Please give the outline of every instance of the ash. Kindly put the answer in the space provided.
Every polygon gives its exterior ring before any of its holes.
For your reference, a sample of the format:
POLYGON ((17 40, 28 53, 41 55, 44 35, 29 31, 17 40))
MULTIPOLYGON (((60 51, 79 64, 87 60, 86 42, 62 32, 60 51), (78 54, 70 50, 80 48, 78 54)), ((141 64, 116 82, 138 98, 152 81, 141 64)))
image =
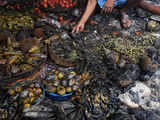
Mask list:
MULTIPOLYGON (((48 58, 43 61, 44 67, 37 70, 33 70, 26 75, 22 74, 10 74, 10 77, 6 79, 7 71, 5 65, 9 63, 2 64, 1 60, 8 59, 1 55, 1 48, 0 51, 0 70, 0 78, 2 82, 0 94, 2 97, 0 99, 0 119, 5 120, 76 120, 156 120, 160 120, 160 38, 160 17, 154 15, 139 8, 130 9, 128 12, 130 18, 132 22, 132 26, 127 30, 121 27, 117 10, 116 9, 112 15, 101 15, 98 8, 90 19, 89 19, 83 32, 76 34, 71 33, 72 28, 75 24, 75 20, 78 20, 85 9, 77 8, 76 7, 67 12, 61 12, 57 14, 48 10, 46 15, 58 23, 57 24, 53 24, 37 20, 34 25, 34 28, 21 30, 17 32, 9 32, 9 30, 5 30, 0 31, 0 40, 5 43, 0 43, 0 45, 7 44, 2 39, 4 33, 18 42, 20 42, 24 39, 29 38, 35 38, 35 40, 41 40, 40 43, 43 43, 43 48, 47 48, 42 53, 48 58), (52 90, 52 93, 63 95, 70 92, 67 91, 73 92, 73 95, 63 101, 54 99, 46 95, 44 99, 40 99, 45 94, 39 93, 41 96, 36 97, 37 90, 35 92, 30 99, 21 97, 21 94, 30 89, 32 84, 36 84, 35 89, 52 90), (26 80, 31 80, 31 83, 22 82, 22 90, 11 87, 6 89, 7 84, 17 82, 22 78, 26 78, 26 80), (62 16, 66 20, 61 26, 58 22, 58 16, 62 16), (47 78, 54 79, 52 82, 57 83, 52 86, 47 78), (30 102, 33 98, 40 101, 36 104, 30 102), (58 77, 59 82, 55 82, 55 77, 58 77), (75 79, 70 80, 68 76, 75 79), (35 77, 31 77, 30 75, 35 75, 35 77), (21 76, 16 79, 17 75, 21 76), (52 54, 49 50, 53 50, 52 54), (64 83, 61 83, 61 78, 64 83), (45 82, 45 88, 43 85, 45 82)), ((148 0, 159 6, 160 4, 159 0, 148 0)), ((18 64, 10 64, 14 66, 18 64)), ((44 56, 39 53, 38 55, 44 56)))

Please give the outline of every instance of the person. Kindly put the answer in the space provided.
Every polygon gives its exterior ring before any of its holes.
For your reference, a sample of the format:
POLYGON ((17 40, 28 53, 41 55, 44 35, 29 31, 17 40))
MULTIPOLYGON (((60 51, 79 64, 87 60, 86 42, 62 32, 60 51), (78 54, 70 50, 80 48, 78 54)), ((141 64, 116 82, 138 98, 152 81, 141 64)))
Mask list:
POLYGON ((129 8, 138 6, 139 7, 149 11, 155 14, 160 15, 160 7, 154 5, 145 1, 146 0, 88 0, 87 6, 84 13, 83 14, 80 20, 73 28, 72 33, 77 33, 84 30, 85 25, 88 19, 91 15, 96 7, 97 1, 99 5, 102 9, 102 12, 107 13, 111 13, 113 11, 114 7, 118 6, 119 4, 123 5, 121 11, 120 9, 120 13, 121 19, 120 20, 123 27, 125 28, 129 28, 131 25, 131 21, 126 13, 126 12, 129 8))

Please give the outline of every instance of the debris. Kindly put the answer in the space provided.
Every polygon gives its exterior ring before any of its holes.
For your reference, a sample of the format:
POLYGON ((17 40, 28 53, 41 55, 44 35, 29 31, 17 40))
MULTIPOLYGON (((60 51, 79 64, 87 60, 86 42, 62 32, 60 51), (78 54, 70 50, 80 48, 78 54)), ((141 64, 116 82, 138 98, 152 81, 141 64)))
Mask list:
POLYGON ((72 13, 73 16, 79 17, 81 15, 81 11, 78 9, 74 9, 72 13))
POLYGON ((38 38, 43 37, 43 32, 45 31, 41 28, 36 28, 34 31, 34 35, 38 38))
POLYGON ((156 21, 160 22, 160 16, 156 15, 153 15, 149 18, 151 19, 155 21, 156 21))
MULTIPOLYGON (((160 62, 159 35, 159 21, 157 17, 153 17, 151 13, 147 13, 141 9, 131 9, 128 13, 133 23, 131 27, 125 30, 121 27, 118 11, 114 10, 112 15, 103 15, 96 11, 91 18, 85 28, 81 33, 73 34, 71 32, 72 28, 81 15, 83 9, 78 6, 72 9, 67 9, 82 1, 59 0, 57 1, 51 0, 45 0, 41 1, 34 1, 35 10, 40 16, 33 14, 33 10, 28 9, 25 13, 17 11, 13 11, 13 9, 23 9, 22 5, 11 6, 12 11, 8 12, 0 11, 1 15, 0 29, 0 78, 2 91, 0 89, 0 108, 1 118, 9 120, 22 119, 29 120, 27 119, 70 120, 106 120, 104 119, 119 120, 129 119, 136 120, 158 120, 160 115, 160 94, 159 66, 160 62), (9 92, 3 92, 4 90, 9 92)), ((154 0, 153 3, 159 3, 159 0, 154 0)))
POLYGON ((146 85, 142 84, 144 83, 136 82, 135 86, 130 89, 130 90, 123 94, 119 95, 119 97, 120 101, 132 108, 137 108, 142 105, 145 104, 146 104, 147 101, 145 100, 149 98, 146 97, 148 97, 152 94, 151 93, 150 87, 149 89, 146 85))
POLYGON ((61 28, 61 24, 56 20, 49 18, 44 18, 46 19, 41 19, 41 22, 46 22, 52 25, 55 25, 59 28, 61 28))
POLYGON ((158 24, 156 21, 152 20, 148 22, 147 26, 147 30, 152 31, 153 31, 157 30, 158 24))
POLYGON ((93 20, 92 21, 91 19, 90 24, 95 24, 95 25, 99 24, 97 21, 93 20))

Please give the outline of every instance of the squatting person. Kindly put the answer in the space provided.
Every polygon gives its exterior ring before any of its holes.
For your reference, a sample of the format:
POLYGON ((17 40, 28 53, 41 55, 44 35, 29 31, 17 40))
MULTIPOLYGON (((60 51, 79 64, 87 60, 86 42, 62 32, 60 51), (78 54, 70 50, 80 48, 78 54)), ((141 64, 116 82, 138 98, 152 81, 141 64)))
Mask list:
POLYGON ((117 5, 122 5, 122 9, 121 7, 120 12, 121 18, 120 18, 122 26, 125 28, 129 28, 131 26, 131 22, 127 14, 126 15, 126 11, 130 8, 135 7, 139 7, 143 9, 147 10, 153 13, 154 14, 160 15, 160 7, 153 5, 150 3, 148 3, 144 0, 88 0, 87 6, 85 11, 82 16, 80 20, 73 28, 72 33, 78 33, 79 31, 83 31, 83 30, 85 26, 85 24, 90 16, 93 12, 95 8, 97 3, 98 3, 101 8, 102 8, 102 12, 107 13, 111 13, 113 11, 114 7, 119 6, 117 5))

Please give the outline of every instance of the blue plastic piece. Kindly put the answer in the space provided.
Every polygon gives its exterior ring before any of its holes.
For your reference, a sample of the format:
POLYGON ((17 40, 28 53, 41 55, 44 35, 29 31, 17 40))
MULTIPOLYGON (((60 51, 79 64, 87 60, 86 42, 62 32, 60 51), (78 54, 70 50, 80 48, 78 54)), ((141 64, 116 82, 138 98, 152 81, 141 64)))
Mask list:
MULTIPOLYGON (((116 7, 120 5, 124 5, 127 1, 128 0, 116 0, 114 4, 114 7, 116 7)), ((100 8, 102 8, 104 4, 107 0, 97 0, 98 4, 99 4, 100 8)))
POLYGON ((47 93, 48 97, 55 101, 64 101, 69 99, 72 94, 73 96, 73 92, 63 95, 59 95, 54 93, 48 92, 46 90, 46 95, 47 93))
POLYGON ((51 76, 50 74, 47 78, 47 80, 52 80, 56 77, 55 76, 53 73, 51 76))

